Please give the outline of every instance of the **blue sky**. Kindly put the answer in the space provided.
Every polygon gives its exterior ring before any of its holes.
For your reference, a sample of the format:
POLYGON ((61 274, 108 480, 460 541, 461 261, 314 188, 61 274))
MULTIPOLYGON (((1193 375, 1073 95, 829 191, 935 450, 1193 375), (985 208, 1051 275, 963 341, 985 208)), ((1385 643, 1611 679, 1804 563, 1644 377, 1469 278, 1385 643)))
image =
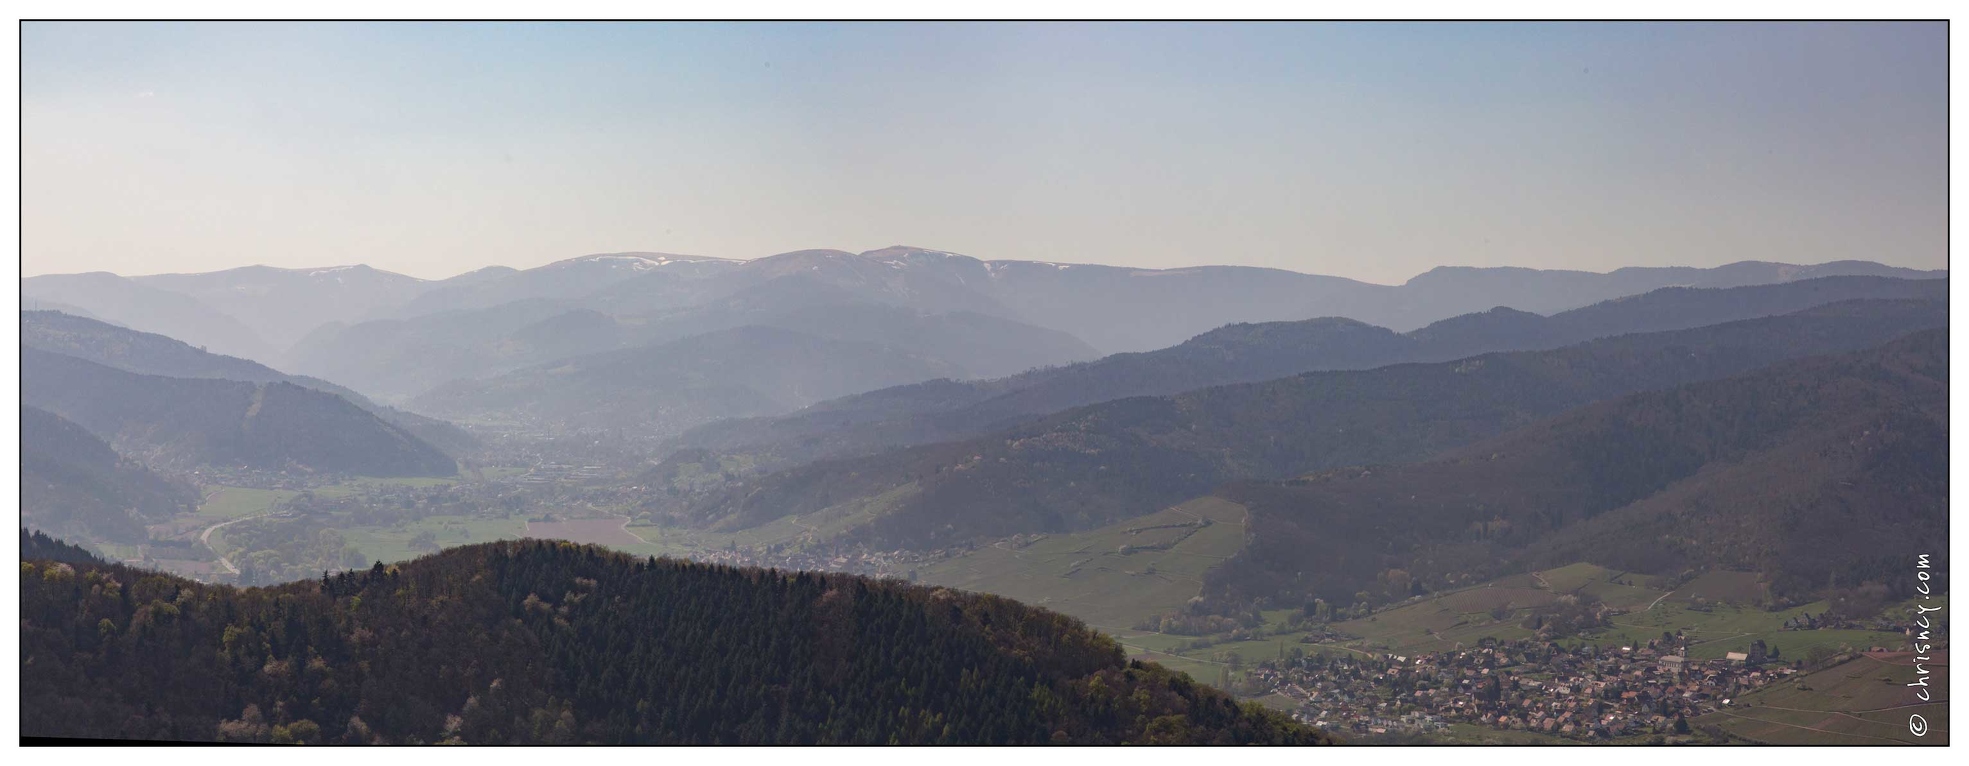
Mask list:
POLYGON ((199 271, 256 263, 295 267, 361 262, 422 277, 441 277, 495 263, 524 267, 591 252, 643 250, 748 258, 815 246, 859 250, 907 243, 996 258, 1165 266, 1236 262, 1396 283, 1438 264, 1606 269, 1627 265, 1711 265, 1748 259, 1814 263, 1851 257, 1935 269, 1946 262, 1946 26, 1878 24, 177 24, 23 24, 23 266, 26 273, 199 271))

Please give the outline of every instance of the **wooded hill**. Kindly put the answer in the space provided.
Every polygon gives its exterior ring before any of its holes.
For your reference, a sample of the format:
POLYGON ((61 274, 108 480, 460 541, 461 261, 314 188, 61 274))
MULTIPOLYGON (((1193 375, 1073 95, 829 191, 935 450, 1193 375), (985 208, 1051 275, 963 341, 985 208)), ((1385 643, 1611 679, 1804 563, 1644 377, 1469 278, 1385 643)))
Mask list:
POLYGON ((1209 388, 1166 397, 1139 397, 1075 409, 973 440, 907 448, 849 460, 823 461, 741 482, 681 504, 683 520, 724 529, 746 528, 791 514, 867 512, 872 518, 847 536, 883 547, 933 547, 1022 533, 1083 529, 1147 513, 1207 493, 1230 480, 1285 477, 1340 466, 1419 460, 1601 399, 1740 374, 1778 361, 1869 347, 1915 331, 1946 326, 1946 304, 1930 301, 1852 301, 1793 314, 1672 332, 1624 335, 1548 351, 1500 353, 1443 363, 1397 365, 1362 371, 1315 372, 1266 382, 1209 388))
POLYGON ((524 541, 467 546, 406 563, 266 588, 211 586, 122 566, 38 561, 22 565, 21 732, 26 736, 337 743, 606 744, 1110 744, 1311 744, 1329 741, 1323 735, 1152 664, 1126 661, 1119 645, 1068 617, 996 597, 843 576, 731 568, 634 557, 571 543, 524 541))
POLYGON ((286 382, 340 396, 355 405, 441 449, 456 454, 478 447, 477 439, 455 425, 376 403, 349 388, 316 378, 290 375, 250 360, 212 353, 166 336, 136 330, 58 311, 25 311, 21 313, 22 346, 60 354, 135 373, 180 378, 211 378, 260 383, 286 382))
POLYGON ((38 530, 31 531, 24 527, 20 531, 20 544, 21 558, 23 562, 40 560, 107 567, 108 563, 86 549, 49 536, 45 533, 38 530))
POLYGON ((1860 352, 1790 361, 1736 377, 1616 398, 1490 438, 1425 462, 1333 470, 1285 482, 1235 484, 1219 494, 1250 509, 1252 530, 1244 551, 1206 577, 1208 594, 1227 603, 1297 604, 1317 597, 1338 604, 1406 598, 1411 583, 1431 590, 1483 581, 1502 573, 1582 561, 1644 574, 1672 575, 1697 567, 1762 572, 1776 594, 1798 596, 1833 587, 1892 581, 1905 564, 1909 541, 1939 539, 1947 534, 1947 330, 1941 327, 1860 352))
POLYGON ((82 427, 44 410, 21 406, 21 462, 20 509, 22 522, 60 535, 133 544, 146 540, 145 524, 164 521, 194 508, 199 495, 195 488, 157 476, 135 462, 120 457, 108 444, 82 427))
POLYGON ((33 347, 21 350, 23 402, 66 418, 106 441, 121 452, 154 467, 241 466, 265 470, 298 470, 377 476, 455 475, 457 463, 442 451, 336 395, 284 382, 257 383, 231 380, 140 375, 33 347))

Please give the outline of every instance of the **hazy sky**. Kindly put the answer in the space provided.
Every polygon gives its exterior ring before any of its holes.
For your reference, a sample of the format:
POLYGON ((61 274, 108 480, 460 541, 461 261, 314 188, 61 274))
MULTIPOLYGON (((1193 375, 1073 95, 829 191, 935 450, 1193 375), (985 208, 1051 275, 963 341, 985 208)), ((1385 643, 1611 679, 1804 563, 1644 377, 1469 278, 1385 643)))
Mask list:
POLYGON ((102 270, 128 274, 211 270, 255 263, 291 267, 359 263, 434 278, 496 263, 522 268, 590 252, 645 250, 748 258, 802 248, 870 249, 902 243, 998 258, 1140 265, 1253 264, 1394 283, 1439 264, 1608 269, 1623 265, 1714 265, 1747 258, 1811 263, 1851 258, 1938 269, 1946 259, 1946 25, 1540 24, 23 24, 23 267, 26 274, 102 270))

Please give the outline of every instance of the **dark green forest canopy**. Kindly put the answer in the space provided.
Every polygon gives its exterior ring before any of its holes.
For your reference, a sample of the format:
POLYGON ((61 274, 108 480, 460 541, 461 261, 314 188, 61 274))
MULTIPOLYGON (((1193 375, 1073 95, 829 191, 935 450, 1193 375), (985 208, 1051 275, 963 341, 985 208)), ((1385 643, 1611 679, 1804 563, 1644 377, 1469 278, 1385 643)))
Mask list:
POLYGON ((846 576, 725 567, 630 556, 564 542, 522 541, 466 546, 403 564, 265 588, 213 586, 123 566, 41 560, 22 564, 22 732, 29 736, 352 743, 527 743, 714 744, 1327 743, 1327 736, 1151 663, 1127 661, 1119 645, 1069 617, 997 597, 846 576))
POLYGON ((1921 331, 1871 349, 1790 361, 1738 376, 1625 396, 1582 408, 1420 462, 1322 471, 1290 480, 1232 484, 1219 494, 1251 509, 1252 543, 1206 578, 1206 595, 1232 604, 1262 598, 1295 605, 1317 597, 1345 603, 1395 568, 1433 588, 1478 582, 1505 574, 1584 561, 1650 575, 1705 568, 1761 572, 1780 595, 1805 599, 1832 583, 1897 582, 1907 541, 1946 538, 1948 517, 1947 429, 1948 330, 1921 331))

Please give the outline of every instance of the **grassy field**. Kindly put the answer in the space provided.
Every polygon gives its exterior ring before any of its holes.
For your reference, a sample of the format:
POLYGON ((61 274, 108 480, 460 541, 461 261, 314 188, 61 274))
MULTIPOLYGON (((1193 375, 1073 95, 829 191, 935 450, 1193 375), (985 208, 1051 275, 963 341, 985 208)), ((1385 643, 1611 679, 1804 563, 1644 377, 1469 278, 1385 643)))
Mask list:
POLYGON ((1052 535, 1019 547, 1004 542, 926 567, 918 575, 922 582, 1002 595, 1078 617, 1097 628, 1113 634, 1134 634, 1133 626, 1144 619, 1180 609, 1201 591, 1203 573, 1231 556, 1242 546, 1246 513, 1242 506, 1208 497, 1117 524, 1080 533, 1052 535))
POLYGON ((1565 594, 1591 594, 1609 605, 1627 609, 1644 609, 1663 594, 1633 583, 1640 582, 1629 574, 1584 563, 1539 572, 1510 576, 1480 586, 1449 592, 1359 619, 1334 624, 1333 630, 1356 640, 1320 645, 1365 651, 1439 651, 1472 644, 1484 638, 1513 640, 1531 637, 1534 632, 1520 625, 1531 609, 1544 606, 1565 594), (1503 617, 1492 614, 1501 608, 1503 617))
MULTIPOLYGON (((1700 717, 1691 723, 1720 727, 1731 735, 1753 742, 1782 745, 1839 744, 1947 744, 1948 717, 1945 691, 1930 703, 1921 703, 1906 685, 1918 676, 1909 655, 1861 655, 1842 663, 1747 695, 1730 709, 1700 717), (1919 713, 1930 727, 1926 736, 1917 738, 1909 732, 1909 716, 1919 713)), ((1947 656, 1941 652, 1934 663, 1926 663, 1932 689, 1948 689, 1947 656)))
POLYGON ((364 491, 387 487, 401 487, 422 488, 446 486, 457 483, 458 479, 447 477, 356 477, 346 481, 312 488, 309 490, 319 496, 330 498, 348 497, 364 491))
POLYGON ((1486 636, 1508 641, 1533 635, 1520 625, 1530 610, 1566 593, 1591 594, 1629 613, 1614 617, 1612 629, 1571 640, 1605 644, 1640 645, 1667 632, 1680 632, 1694 639, 1689 656, 1700 659, 1717 659, 1729 652, 1747 652, 1753 641, 1762 640, 1786 658, 1803 658, 1815 648, 1862 650, 1873 645, 1896 647, 1904 638, 1898 634, 1858 630, 1781 631, 1784 621, 1807 612, 1818 614, 1828 609, 1823 601, 1776 612, 1744 604, 1718 603, 1709 596, 1755 600, 1763 591, 1755 576, 1745 573, 1714 573, 1690 582, 1706 595, 1701 607, 1678 591, 1660 591, 1643 586, 1641 578, 1585 563, 1504 578, 1478 587, 1447 593, 1359 619, 1335 624, 1333 630, 1356 639, 1322 646, 1369 651, 1437 651, 1472 644, 1486 636), (1500 620, 1491 611, 1502 605, 1508 613, 1500 620))
MULTIPOLYGON (((199 517, 221 520, 262 513, 300 493, 292 490, 243 488, 222 486, 211 489, 196 512, 199 517)), ((427 477, 382 478, 358 477, 347 481, 311 488, 310 492, 323 497, 344 497, 356 494, 363 490, 389 486, 429 487, 453 484, 456 479, 427 477)))
POLYGON ((1778 649, 1782 658, 1803 659, 1814 648, 1822 647, 1835 651, 1845 647, 1863 650, 1871 645, 1898 646, 1905 638, 1898 634, 1859 630, 1784 631, 1780 628, 1786 620, 1804 613, 1824 613, 1827 603, 1818 602, 1780 611, 1729 604, 1713 604, 1705 611, 1693 609, 1691 602, 1670 598, 1663 601, 1650 610, 1635 612, 1614 618, 1616 628, 1606 634, 1607 639, 1642 644, 1664 632, 1680 631, 1697 641, 1690 647, 1690 657, 1700 659, 1718 659, 1730 652, 1747 652, 1754 641, 1760 640, 1778 649))
POLYGON ((1586 745, 1584 742, 1546 734, 1527 731, 1503 730, 1461 722, 1449 724, 1447 731, 1433 734, 1428 738, 1431 743, 1470 745, 1586 745))
POLYGON ((732 533, 726 533, 680 527, 637 525, 628 526, 625 530, 643 539, 647 543, 612 546, 621 550, 638 555, 689 557, 696 554, 727 549, 731 547, 746 548, 784 543, 796 543, 809 531, 797 517, 785 517, 761 526, 732 533))
POLYGON ((527 522, 524 527, 525 535, 532 538, 566 540, 579 543, 600 545, 625 550, 634 549, 645 542, 624 528, 624 522, 628 519, 621 517, 608 517, 596 519, 581 519, 552 522, 527 522))
POLYGON ((275 490, 232 487, 218 487, 209 493, 196 511, 197 516, 214 521, 220 521, 263 513, 271 510, 277 505, 299 494, 289 490, 275 490))
POLYGON ((394 527, 354 527, 340 530, 345 538, 369 560, 390 563, 407 560, 424 554, 409 547, 410 539, 425 530, 431 530, 441 548, 502 539, 515 539, 525 536, 526 522, 522 519, 491 519, 468 516, 433 516, 394 527))

